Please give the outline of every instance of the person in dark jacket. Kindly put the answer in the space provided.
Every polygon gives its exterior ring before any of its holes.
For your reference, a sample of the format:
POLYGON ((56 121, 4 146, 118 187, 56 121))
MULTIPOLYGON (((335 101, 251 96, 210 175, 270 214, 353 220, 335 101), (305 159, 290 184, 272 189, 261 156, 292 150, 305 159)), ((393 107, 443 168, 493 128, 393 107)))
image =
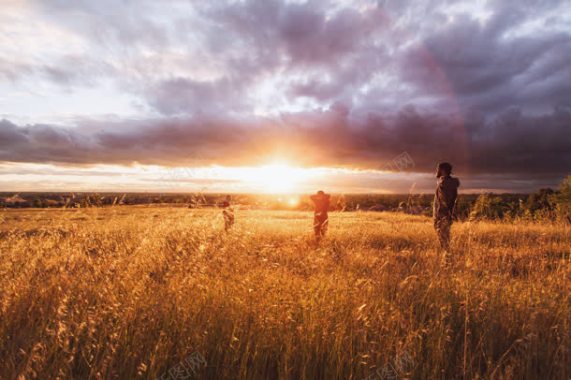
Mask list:
POLYGON ((434 208, 433 212, 434 220, 434 226, 437 233, 440 244, 443 250, 448 253, 450 252, 450 236, 451 226, 455 217, 455 209, 460 181, 456 178, 451 176, 452 172, 452 165, 447 162, 438 163, 436 177, 438 178, 434 201, 434 208))
POLYGON ((314 205, 314 231, 316 239, 319 242, 323 236, 324 237, 327 231, 328 223, 328 213, 330 201, 330 194, 326 194, 320 190, 315 194, 311 196, 311 200, 313 201, 314 205))

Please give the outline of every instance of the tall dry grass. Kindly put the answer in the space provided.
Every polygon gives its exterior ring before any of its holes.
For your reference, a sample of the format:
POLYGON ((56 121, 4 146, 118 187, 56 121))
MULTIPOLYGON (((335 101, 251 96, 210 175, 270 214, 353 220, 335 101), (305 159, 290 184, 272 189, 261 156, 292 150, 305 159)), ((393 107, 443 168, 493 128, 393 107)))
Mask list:
POLYGON ((434 232, 429 218, 386 213, 332 213, 328 238, 317 248, 311 240, 312 215, 302 212, 238 211, 236 227, 228 234, 223 233, 223 220, 217 210, 121 207, 108 209, 3 211, 0 238, 0 379, 110 379, 157 378, 196 351, 208 361, 197 373, 197 378, 338 379, 381 378, 391 372, 400 378, 430 379, 475 378, 516 379, 568 379, 571 375, 571 231, 568 226, 553 224, 464 223, 453 226, 454 263, 448 268, 441 268, 434 232), (398 365, 401 357, 407 357, 406 365, 398 365))

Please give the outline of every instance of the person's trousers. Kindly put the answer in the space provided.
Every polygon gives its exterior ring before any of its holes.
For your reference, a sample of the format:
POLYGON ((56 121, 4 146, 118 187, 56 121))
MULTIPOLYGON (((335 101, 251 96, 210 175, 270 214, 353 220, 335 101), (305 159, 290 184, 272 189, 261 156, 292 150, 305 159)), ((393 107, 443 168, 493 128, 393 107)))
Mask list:
POLYGON ((448 251, 450 247, 451 231, 452 219, 448 217, 438 217, 434 219, 434 226, 441 246, 444 250, 448 251))
POLYGON ((234 223, 234 214, 233 212, 228 210, 224 210, 223 213, 225 224, 225 229, 227 230, 231 228, 234 223))
POLYGON ((320 236, 321 237, 325 235, 327 231, 328 225, 328 214, 326 213, 315 213, 314 218, 314 231, 316 236, 320 236))

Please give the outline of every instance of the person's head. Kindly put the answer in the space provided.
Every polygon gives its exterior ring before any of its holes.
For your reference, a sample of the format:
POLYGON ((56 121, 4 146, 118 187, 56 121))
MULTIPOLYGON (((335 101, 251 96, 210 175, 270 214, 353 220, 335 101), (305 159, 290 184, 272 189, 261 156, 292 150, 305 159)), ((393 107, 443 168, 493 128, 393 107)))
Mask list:
POLYGON ((320 190, 318 192, 317 190, 317 195, 321 195, 320 196, 325 194, 324 191, 320 190))
POLYGON ((452 166, 450 163, 446 162, 442 162, 438 164, 437 168, 436 177, 440 177, 447 176, 451 175, 452 171, 452 166))
POLYGON ((227 195, 226 198, 227 201, 230 201, 231 199, 231 195, 227 195))

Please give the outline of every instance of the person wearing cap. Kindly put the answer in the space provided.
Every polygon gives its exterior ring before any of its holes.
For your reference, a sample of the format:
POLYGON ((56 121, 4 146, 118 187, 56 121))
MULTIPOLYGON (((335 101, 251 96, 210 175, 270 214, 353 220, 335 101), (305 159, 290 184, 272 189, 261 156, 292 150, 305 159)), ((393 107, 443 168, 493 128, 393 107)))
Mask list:
POLYGON ((318 242, 324 237, 327 231, 328 223, 328 213, 330 201, 330 194, 327 194, 320 190, 315 194, 310 197, 314 204, 314 222, 313 226, 315 235, 318 242))
POLYGON ((455 217, 455 207, 460 183, 459 179, 451 176, 452 172, 452 165, 447 162, 442 162, 438 164, 436 173, 437 181, 437 185, 435 193, 433 214, 434 220, 434 226, 442 249, 448 254, 450 251, 450 236, 451 226, 455 217))

